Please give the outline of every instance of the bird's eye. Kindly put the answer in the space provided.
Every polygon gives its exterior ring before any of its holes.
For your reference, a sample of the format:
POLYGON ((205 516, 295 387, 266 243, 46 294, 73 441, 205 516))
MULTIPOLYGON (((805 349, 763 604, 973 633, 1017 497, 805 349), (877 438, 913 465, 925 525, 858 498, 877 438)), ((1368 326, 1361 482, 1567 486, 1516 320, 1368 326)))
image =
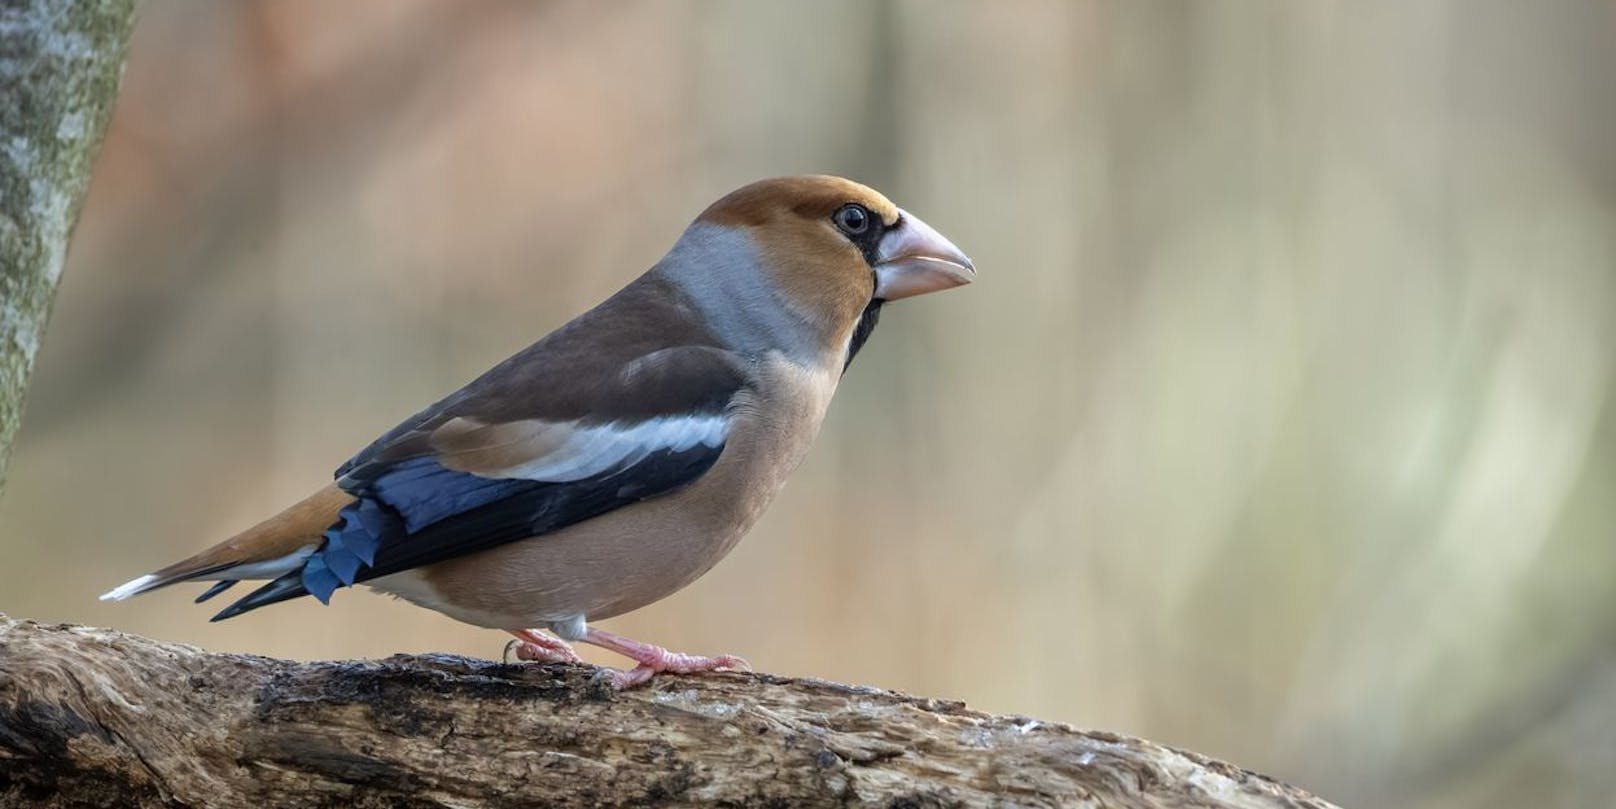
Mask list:
POLYGON ((839 229, 849 236, 856 236, 864 234, 869 228, 872 217, 867 208, 855 203, 850 203, 837 210, 833 216, 833 220, 839 229))

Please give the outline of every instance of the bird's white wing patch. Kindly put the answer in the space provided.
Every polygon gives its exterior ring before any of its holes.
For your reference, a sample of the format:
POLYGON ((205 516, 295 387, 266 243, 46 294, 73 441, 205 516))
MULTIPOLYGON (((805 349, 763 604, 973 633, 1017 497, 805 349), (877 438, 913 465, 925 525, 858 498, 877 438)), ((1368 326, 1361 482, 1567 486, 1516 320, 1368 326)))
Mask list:
POLYGON ((526 421, 492 426, 494 434, 483 434, 484 443, 458 451, 448 447, 439 456, 447 466, 487 477, 516 478, 548 482, 566 482, 579 480, 631 465, 658 451, 684 452, 697 446, 718 447, 725 442, 730 420, 723 413, 685 416, 665 416, 632 423, 616 422, 592 425, 569 422, 526 421))
POLYGON ((554 450, 540 457, 503 469, 503 476, 551 482, 578 480, 630 465, 659 450, 684 451, 699 445, 715 447, 721 445, 727 432, 728 420, 722 414, 684 417, 662 417, 627 425, 617 423, 590 426, 572 425, 569 430, 570 435, 554 450))

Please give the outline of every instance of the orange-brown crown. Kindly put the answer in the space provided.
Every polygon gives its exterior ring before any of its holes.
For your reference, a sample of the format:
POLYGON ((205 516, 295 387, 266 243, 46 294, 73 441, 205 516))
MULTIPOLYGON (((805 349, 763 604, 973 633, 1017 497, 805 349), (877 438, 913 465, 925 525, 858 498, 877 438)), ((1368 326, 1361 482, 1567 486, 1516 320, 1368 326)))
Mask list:
POLYGON ((780 221, 787 216, 829 224, 836 210, 848 203, 861 204, 874 213, 887 225, 894 225, 899 215, 897 207, 877 191, 847 179, 825 175, 805 175, 761 180, 739 188, 709 206, 697 220, 714 224, 755 227, 780 221))

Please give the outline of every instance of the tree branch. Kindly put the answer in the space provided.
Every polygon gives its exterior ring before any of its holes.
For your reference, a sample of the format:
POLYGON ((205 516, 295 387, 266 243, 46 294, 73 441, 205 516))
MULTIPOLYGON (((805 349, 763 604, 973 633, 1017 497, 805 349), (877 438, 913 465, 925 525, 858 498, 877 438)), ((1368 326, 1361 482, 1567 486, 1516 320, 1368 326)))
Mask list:
POLYGON ((66 625, 48 626, 0 617, 0 806, 404 806, 793 805, 1179 807, 1330 807, 1302 791, 1218 761, 1128 737, 976 712, 959 703, 817 681, 748 674, 662 678, 646 689, 616 694, 593 677, 590 667, 508 665, 444 655, 398 656, 385 660, 306 663, 215 653, 106 630, 66 625))
POLYGON ((65 260, 68 243, 82 203, 94 161, 118 90, 128 39, 134 24, 134 0, 0 0, 0 484, 22 413, 28 383, 65 260))

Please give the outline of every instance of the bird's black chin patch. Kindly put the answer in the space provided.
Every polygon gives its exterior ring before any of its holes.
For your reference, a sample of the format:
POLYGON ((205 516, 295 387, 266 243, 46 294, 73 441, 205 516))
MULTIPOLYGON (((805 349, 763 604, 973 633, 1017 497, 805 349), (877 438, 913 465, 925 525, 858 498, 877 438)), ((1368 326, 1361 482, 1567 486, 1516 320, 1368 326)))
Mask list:
POLYGON ((873 332, 878 322, 881 308, 887 302, 880 298, 872 298, 863 311, 854 328, 844 366, 844 372, 858 353, 873 332))

